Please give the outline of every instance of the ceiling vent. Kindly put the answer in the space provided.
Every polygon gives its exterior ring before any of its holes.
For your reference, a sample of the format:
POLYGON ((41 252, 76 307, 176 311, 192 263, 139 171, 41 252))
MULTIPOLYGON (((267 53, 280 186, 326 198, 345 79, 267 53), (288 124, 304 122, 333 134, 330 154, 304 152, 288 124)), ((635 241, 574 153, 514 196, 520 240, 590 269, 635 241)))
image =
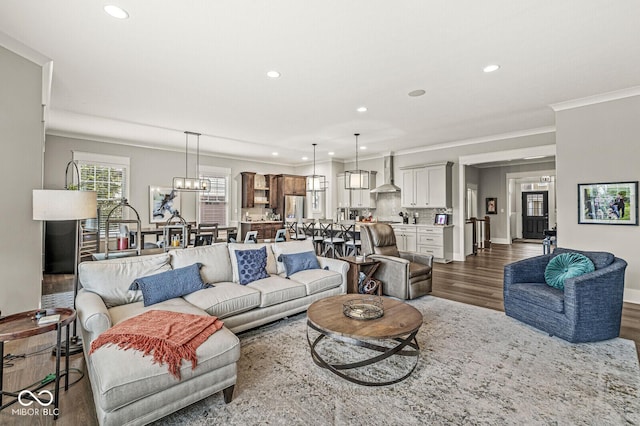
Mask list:
POLYGON ((400 192, 401 189, 398 186, 394 185, 393 168, 393 156, 391 155, 384 158, 384 184, 375 188, 376 189, 371 190, 371 193, 389 193, 400 192))

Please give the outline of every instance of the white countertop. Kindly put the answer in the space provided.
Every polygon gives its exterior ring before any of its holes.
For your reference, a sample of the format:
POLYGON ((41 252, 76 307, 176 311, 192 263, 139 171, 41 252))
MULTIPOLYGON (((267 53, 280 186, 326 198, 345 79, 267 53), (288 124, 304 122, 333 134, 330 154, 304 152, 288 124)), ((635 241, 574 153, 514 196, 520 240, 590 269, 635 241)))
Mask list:
POLYGON ((254 221, 242 221, 239 223, 244 224, 255 224, 259 223, 268 224, 282 224, 283 222, 284 221, 266 220, 256 220, 254 221))
POLYGON ((418 227, 439 228, 443 228, 452 227, 455 225, 445 225, 425 224, 410 224, 412 223, 406 224, 398 223, 394 223, 390 225, 393 227, 395 226, 410 227, 418 227))

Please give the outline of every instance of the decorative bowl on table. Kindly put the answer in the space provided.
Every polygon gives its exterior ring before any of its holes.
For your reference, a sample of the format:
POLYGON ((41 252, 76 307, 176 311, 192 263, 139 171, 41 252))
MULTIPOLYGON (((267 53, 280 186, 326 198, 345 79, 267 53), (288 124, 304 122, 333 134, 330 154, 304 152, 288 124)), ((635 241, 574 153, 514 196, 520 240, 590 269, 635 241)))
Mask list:
POLYGON ((362 296, 364 297, 349 300, 343 304, 343 314, 352 319, 365 320, 376 319, 384 316, 383 301, 381 297, 373 296, 362 296))

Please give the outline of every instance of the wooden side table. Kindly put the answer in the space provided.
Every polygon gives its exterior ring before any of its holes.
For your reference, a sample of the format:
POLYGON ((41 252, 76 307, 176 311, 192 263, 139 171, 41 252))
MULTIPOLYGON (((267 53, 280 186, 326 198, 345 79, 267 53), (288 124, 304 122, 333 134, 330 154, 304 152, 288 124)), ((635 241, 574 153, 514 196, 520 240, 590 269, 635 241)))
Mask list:
MULTIPOLYGON (((60 368, 61 340, 62 328, 66 326, 65 377, 65 391, 68 390, 69 360, 69 348, 70 324, 76 319, 76 313, 74 309, 66 308, 46 309, 46 315, 60 314, 60 318, 59 322, 42 325, 38 325, 35 315, 38 310, 34 310, 15 314, 0 319, 0 359, 4 358, 4 342, 14 340, 25 338, 53 331, 57 331, 56 350, 55 383, 55 392, 53 397, 54 409, 54 419, 58 418, 59 393, 60 381, 60 368)), ((18 401, 20 393, 3 391, 3 376, 4 362, 0 367, 0 411, 18 401), (6 395, 14 399, 4 404, 3 403, 3 396, 6 395)), ((50 382, 47 382, 29 390, 32 395, 34 391, 40 390, 50 382)), ((24 396, 23 399, 30 399, 30 396, 24 396)), ((51 401, 45 400, 43 402, 47 403, 51 404, 51 401)))
MULTIPOLYGON (((361 256, 346 256, 339 259, 345 261, 350 265, 347 277, 347 293, 359 293, 358 289, 359 277, 360 272, 364 272, 367 278, 372 278, 380 263, 379 261, 365 258, 361 256)), ((382 296, 382 283, 378 288, 376 293, 378 296, 382 296)))

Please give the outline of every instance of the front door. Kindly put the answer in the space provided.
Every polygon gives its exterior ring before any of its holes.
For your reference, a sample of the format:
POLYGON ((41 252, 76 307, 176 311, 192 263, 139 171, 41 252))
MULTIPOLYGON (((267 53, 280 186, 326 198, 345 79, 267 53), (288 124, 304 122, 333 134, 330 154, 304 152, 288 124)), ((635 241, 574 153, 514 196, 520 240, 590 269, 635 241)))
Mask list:
POLYGON ((544 239, 544 230, 548 228, 548 191, 541 191, 539 192, 522 192, 522 204, 523 228, 522 232, 523 238, 534 239, 544 239))

